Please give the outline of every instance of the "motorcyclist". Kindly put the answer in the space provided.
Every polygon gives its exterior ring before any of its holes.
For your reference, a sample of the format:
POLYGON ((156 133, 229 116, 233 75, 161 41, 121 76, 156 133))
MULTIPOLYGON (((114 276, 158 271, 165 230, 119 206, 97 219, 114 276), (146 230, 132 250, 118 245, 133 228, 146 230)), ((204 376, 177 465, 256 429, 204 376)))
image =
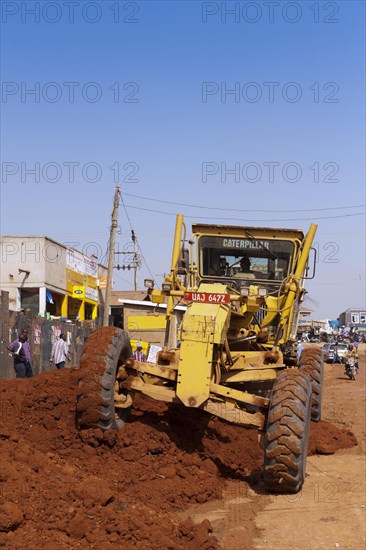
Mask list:
POLYGON ((358 354, 357 349, 353 344, 349 344, 348 347, 347 351, 344 356, 345 364, 345 374, 347 374, 348 366, 347 368, 348 359, 352 357, 356 358, 355 359, 355 365, 358 370, 358 354))

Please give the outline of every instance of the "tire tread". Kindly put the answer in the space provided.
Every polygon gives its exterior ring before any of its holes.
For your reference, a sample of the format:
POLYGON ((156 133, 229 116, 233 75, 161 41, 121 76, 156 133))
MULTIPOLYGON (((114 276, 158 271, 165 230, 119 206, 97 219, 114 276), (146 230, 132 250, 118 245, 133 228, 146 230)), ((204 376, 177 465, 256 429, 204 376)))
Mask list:
POLYGON ((280 373, 275 381, 272 391, 269 409, 265 439, 264 480, 266 487, 273 492, 295 493, 300 490, 305 478, 306 461, 310 421, 311 397, 311 382, 307 375, 298 369, 289 369, 280 373))

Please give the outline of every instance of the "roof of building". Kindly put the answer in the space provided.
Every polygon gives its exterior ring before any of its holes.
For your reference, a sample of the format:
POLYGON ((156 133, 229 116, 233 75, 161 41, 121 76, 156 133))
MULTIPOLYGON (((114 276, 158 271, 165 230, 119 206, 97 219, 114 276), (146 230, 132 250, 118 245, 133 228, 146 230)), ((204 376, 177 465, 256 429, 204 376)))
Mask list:
POLYGON ((299 312, 302 313, 309 313, 309 314, 313 312, 313 311, 315 311, 310 308, 303 306, 301 306, 299 312))
POLYGON ((88 255, 81 251, 73 247, 67 246, 65 244, 55 240, 45 235, 2 235, 0 238, 0 243, 2 239, 45 239, 55 244, 60 247, 64 248, 65 250, 69 250, 74 251, 88 258, 93 260, 99 266, 107 269, 107 266, 98 262, 98 258, 94 258, 93 256, 88 255))
POLYGON ((352 307, 348 308, 339 315, 341 315, 350 312, 365 312, 366 308, 366 306, 362 307, 364 308, 354 307, 352 307))
POLYGON ((130 290, 113 290, 111 293, 111 304, 112 306, 119 305, 121 304, 120 299, 139 300, 143 302, 147 295, 147 290, 134 291, 130 290))

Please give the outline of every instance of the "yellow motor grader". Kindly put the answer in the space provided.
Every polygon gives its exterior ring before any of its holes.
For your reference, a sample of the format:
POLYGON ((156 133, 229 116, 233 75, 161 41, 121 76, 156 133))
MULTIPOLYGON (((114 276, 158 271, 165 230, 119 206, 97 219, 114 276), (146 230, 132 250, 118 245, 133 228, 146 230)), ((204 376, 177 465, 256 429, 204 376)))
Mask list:
POLYGON ((153 303, 166 303, 166 328, 164 349, 158 353, 156 364, 133 360, 128 333, 116 327, 97 328, 88 339, 81 359, 77 408, 77 422, 80 429, 99 427, 104 430, 121 428, 132 405, 135 392, 140 392, 154 399, 200 409, 230 422, 258 429, 260 443, 264 450, 264 482, 269 491, 291 493, 299 492, 305 477, 310 420, 320 421, 322 394, 323 360, 321 348, 305 348, 298 362, 296 336, 299 308, 305 294, 304 279, 313 277, 315 268, 315 248, 313 268, 309 266, 310 253, 317 226, 312 223, 306 237, 301 230, 194 224, 188 240, 183 215, 177 215, 170 274, 166 275, 161 290, 153 290, 153 280, 145 280, 153 303), (176 308, 178 304, 186 308, 180 323, 176 308))

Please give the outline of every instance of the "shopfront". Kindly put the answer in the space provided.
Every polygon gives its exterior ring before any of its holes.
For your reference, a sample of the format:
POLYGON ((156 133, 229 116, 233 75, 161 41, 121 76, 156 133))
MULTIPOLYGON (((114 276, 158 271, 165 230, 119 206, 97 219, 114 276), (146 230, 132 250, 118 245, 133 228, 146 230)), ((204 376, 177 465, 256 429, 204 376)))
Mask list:
POLYGON ((98 315, 98 279, 95 277, 77 272, 67 267, 66 272, 67 313, 64 316, 71 320, 86 320, 95 319, 98 315))
POLYGON ((32 316, 41 316, 67 319, 72 320, 92 320, 98 316, 98 304, 104 302, 105 284, 107 268, 97 262, 96 256, 90 256, 65 246, 44 236, 7 236, 0 238, 0 254, 3 261, 1 269, 2 289, 9 293, 9 309, 15 311, 22 309, 29 311, 32 316))
POLYGON ((66 298, 65 294, 62 294, 46 288, 46 311, 49 315, 57 317, 62 317, 62 312, 63 304, 66 298))

